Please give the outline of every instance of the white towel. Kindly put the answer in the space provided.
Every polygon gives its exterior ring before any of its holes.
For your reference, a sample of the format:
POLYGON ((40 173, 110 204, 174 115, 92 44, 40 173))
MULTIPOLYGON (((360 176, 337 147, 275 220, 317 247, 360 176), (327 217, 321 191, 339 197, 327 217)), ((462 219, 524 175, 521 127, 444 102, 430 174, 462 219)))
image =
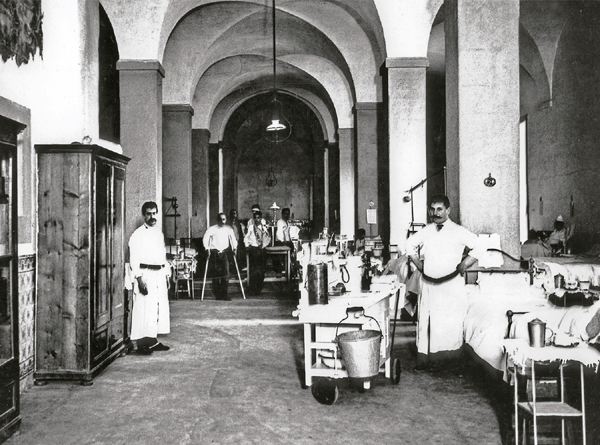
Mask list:
MULTIPOLYGON (((486 251, 478 261, 478 266, 484 268, 501 267, 503 264, 503 258, 501 252, 491 251, 486 251)), ((480 234, 479 238, 482 245, 486 249, 494 248, 495 249, 500 249, 500 238, 499 234, 495 233, 496 234, 480 234)))

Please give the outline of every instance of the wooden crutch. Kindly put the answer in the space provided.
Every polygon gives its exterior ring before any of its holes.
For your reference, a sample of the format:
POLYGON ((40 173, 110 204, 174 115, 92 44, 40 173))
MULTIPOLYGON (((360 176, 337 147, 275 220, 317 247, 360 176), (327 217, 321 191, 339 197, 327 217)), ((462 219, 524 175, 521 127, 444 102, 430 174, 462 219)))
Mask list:
POLYGON ((208 257, 207 257, 205 269, 203 283, 201 299, 201 301, 203 301, 205 289, 207 273, 208 268, 209 264, 210 254, 210 250, 208 250, 208 257))
POLYGON ((236 258, 236 255, 234 251, 233 256, 234 262, 236 269, 241 289, 242 295, 243 295, 243 299, 246 299, 240 272, 236 258))

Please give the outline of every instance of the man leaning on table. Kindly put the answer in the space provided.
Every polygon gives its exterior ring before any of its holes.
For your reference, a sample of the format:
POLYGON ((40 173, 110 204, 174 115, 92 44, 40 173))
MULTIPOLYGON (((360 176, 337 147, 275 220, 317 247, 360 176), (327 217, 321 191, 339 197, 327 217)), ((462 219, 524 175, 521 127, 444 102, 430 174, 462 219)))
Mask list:
POLYGON ((461 365, 462 347, 464 343, 463 324, 467 309, 467 304, 464 274, 485 252, 485 248, 479 240, 478 236, 449 219, 450 209, 449 199, 443 195, 436 195, 430 200, 429 213, 432 222, 411 236, 406 243, 406 251, 413 263, 422 274, 422 289, 418 304, 418 315, 417 338, 418 362, 415 371, 435 370, 441 368, 455 368, 461 365))

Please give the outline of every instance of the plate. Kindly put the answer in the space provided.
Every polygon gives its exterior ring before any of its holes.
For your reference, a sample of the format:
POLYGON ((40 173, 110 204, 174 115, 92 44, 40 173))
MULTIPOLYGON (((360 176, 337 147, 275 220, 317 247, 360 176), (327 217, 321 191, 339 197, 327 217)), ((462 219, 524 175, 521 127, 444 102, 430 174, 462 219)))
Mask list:
POLYGON ((574 347, 578 345, 580 342, 577 338, 569 335, 556 335, 554 339, 553 344, 554 346, 566 348, 570 347, 574 347))

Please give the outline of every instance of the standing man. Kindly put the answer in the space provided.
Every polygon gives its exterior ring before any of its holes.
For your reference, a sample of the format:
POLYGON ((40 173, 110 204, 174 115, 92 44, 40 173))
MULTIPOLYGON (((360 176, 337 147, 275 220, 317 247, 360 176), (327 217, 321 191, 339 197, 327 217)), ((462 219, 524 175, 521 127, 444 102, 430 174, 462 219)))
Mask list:
POLYGON ((244 225, 239 221, 237 211, 236 209, 231 209, 229 213, 229 217, 228 224, 232 227, 237 242, 236 246, 237 250, 238 259, 245 257, 245 251, 244 240, 245 234, 244 225))
POLYGON ((217 300, 225 300, 230 301, 231 299, 228 295, 229 265, 228 255, 236 255, 237 243, 234 232, 231 226, 227 225, 227 216, 223 213, 217 214, 217 224, 209 227, 206 231, 202 240, 205 248, 209 255, 207 259, 209 266, 212 265, 211 273, 212 279, 212 291, 217 300))
POLYGON ((262 289, 264 282, 264 271, 265 265, 264 248, 270 245, 271 239, 267 228, 262 221, 262 213, 260 210, 253 213, 253 224, 248 226, 249 228, 244 240, 249 256, 249 269, 250 271, 249 280, 250 295, 259 295, 262 289))
POLYGON ((144 224, 134 231, 129 241, 130 263, 132 274, 134 278, 133 290, 132 330, 131 339, 136 341, 138 352, 148 355, 155 351, 165 351, 171 349, 157 340, 158 334, 170 334, 170 318, 167 288, 167 282, 170 272, 166 259, 166 251, 163 233, 157 225, 158 205, 154 202, 149 201, 144 203, 142 207, 142 214, 144 218, 144 224))
POLYGON ((417 349, 419 354, 415 371, 423 371, 445 362, 447 364, 460 358, 464 341, 463 324, 467 308, 464 273, 483 254, 478 236, 449 219, 450 207, 449 199, 443 195, 437 195, 432 197, 429 209, 430 218, 432 222, 410 237, 406 243, 406 251, 418 270, 422 273, 422 289, 418 304, 417 349), (472 249, 464 256, 466 249, 472 249))
POLYGON ((291 239, 290 232, 290 226, 289 222, 290 216, 290 208, 283 208, 281 212, 281 217, 276 224, 276 228, 275 245, 283 246, 287 246, 294 250, 294 245, 291 239))

